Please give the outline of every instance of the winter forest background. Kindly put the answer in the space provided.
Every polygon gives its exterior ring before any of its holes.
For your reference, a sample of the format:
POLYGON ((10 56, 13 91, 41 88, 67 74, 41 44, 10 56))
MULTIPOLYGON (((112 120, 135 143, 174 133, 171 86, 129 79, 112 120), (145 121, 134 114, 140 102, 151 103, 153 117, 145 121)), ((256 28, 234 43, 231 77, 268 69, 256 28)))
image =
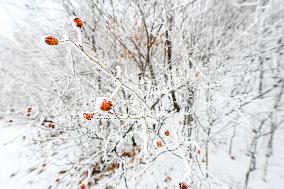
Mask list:
POLYGON ((88 188, 95 189, 176 189, 282 189, 284 184, 284 10, 284 0, 97 0, 0 0, 0 135, 0 188, 29 189, 84 189, 88 188), (58 45, 49 45, 44 41, 47 34, 59 40, 58 45), (101 111, 105 99, 112 103, 111 111, 101 111), (83 28, 76 27, 74 20, 76 16, 83 21, 83 28))

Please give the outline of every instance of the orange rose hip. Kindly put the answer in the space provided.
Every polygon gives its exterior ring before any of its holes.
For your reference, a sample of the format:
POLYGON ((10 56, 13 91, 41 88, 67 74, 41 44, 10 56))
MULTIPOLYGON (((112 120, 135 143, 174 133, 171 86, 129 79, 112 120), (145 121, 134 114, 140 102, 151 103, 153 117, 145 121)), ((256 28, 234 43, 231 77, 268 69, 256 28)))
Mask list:
POLYGON ((83 22, 80 18, 76 17, 74 20, 75 25, 80 28, 84 27, 83 26, 83 22))
POLYGON ((58 45, 59 41, 59 40, 52 36, 47 36, 45 39, 45 43, 47 43, 49 45, 54 45, 52 46, 57 45, 58 45))
POLYGON ((91 113, 84 113, 83 115, 86 120, 92 120, 93 118, 93 114, 91 113))
POLYGON ((111 110, 113 105, 111 101, 106 99, 104 99, 100 106, 100 109, 103 111, 107 111, 111 110))

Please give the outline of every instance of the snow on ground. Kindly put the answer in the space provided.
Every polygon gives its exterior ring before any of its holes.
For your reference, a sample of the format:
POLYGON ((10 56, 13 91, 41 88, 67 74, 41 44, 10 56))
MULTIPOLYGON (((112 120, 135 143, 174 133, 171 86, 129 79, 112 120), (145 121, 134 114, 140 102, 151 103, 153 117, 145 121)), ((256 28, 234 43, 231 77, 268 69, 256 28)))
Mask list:
MULTIPOLYGON (((60 167, 49 167, 47 171, 43 165, 42 160, 37 146, 33 145, 23 137, 28 135, 31 131, 27 125, 14 124, 7 121, 1 121, 0 124, 0 183, 0 188, 30 189, 47 188, 49 183, 54 181, 56 173, 60 167), (32 173, 27 173, 35 164, 43 167, 44 172, 37 171, 32 173)), ((153 188, 158 185, 161 188, 177 188, 178 181, 186 179, 185 166, 174 155, 166 154, 161 156, 147 168, 147 171, 132 181, 138 181, 136 188, 153 188), (161 175, 161 171, 166 174, 161 175)), ((209 169, 211 176, 218 180, 234 187, 242 187, 249 158, 240 152, 235 156, 235 160, 231 159, 228 154, 217 148, 211 146, 210 166, 209 169)), ((284 160, 284 130, 280 128, 275 136, 274 145, 274 153, 270 161, 268 172, 267 183, 261 179, 263 171, 262 165, 257 164, 257 170, 253 172, 251 181, 248 188, 253 189, 281 189, 284 184, 284 164, 282 163, 284 160)), ((116 188, 124 189, 124 183, 120 183, 116 188)), ((102 188, 100 184, 93 188, 102 188)), ((132 177, 133 172, 129 172, 130 177, 132 177)), ((106 179, 102 184, 108 181, 106 179)), ((241 143, 237 145, 245 145, 241 143)), ((75 186, 70 188, 77 188, 75 186)))
POLYGON ((33 160, 26 156, 28 151, 30 150, 30 147, 25 144, 22 139, 23 135, 27 130, 23 125, 13 126, 5 122, 1 122, 0 133, 0 168, 1 166, 0 175, 0 188, 29 188, 26 185, 25 179, 17 178, 17 173, 28 168, 28 164, 33 162, 33 160))
POLYGON ((45 170, 45 168, 41 162, 42 161, 41 156, 36 146, 31 143, 30 141, 26 141, 27 137, 31 131, 27 125, 23 125, 19 124, 15 125, 8 122, 3 122, 3 120, 0 124, 0 183, 0 189, 1 188, 30 189, 47 188, 48 184, 53 177, 51 171, 46 171, 45 174, 40 174, 40 171, 36 173, 29 173, 35 167, 34 165, 42 166, 42 170, 45 170))

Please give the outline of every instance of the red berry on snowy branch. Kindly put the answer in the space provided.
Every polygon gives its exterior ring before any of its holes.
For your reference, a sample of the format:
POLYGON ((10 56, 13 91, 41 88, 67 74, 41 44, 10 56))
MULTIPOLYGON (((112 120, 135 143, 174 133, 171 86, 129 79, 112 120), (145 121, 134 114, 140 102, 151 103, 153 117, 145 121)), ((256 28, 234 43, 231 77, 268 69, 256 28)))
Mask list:
POLYGON ((45 43, 47 43, 49 45, 58 45, 59 41, 59 40, 52 36, 48 36, 46 37, 45 38, 45 43))
POLYGON ((104 99, 101 104, 100 107, 101 110, 103 111, 107 111, 111 110, 111 109, 113 105, 111 101, 106 99, 104 99))
POLYGON ((156 139, 154 142, 154 146, 157 148, 159 148, 163 146, 162 141, 160 139, 156 139))
POLYGON ((93 118, 93 114, 91 113, 84 113, 83 115, 86 120, 92 120, 93 118))
POLYGON ((74 20, 75 25, 79 28, 82 28, 83 26, 83 22, 80 18, 76 17, 74 20))
POLYGON ((84 184, 83 184, 79 187, 82 189, 86 189, 86 185, 84 184))
POLYGON ((32 107, 27 107, 26 111, 26 115, 29 116, 31 115, 32 111, 32 107))
POLYGON ((28 113, 31 113, 32 112, 32 108, 30 107, 28 107, 27 110, 28 113))
POLYGON ((188 185, 184 182, 180 183, 179 184, 180 189, 189 189, 189 185, 188 185))
POLYGON ((167 130, 164 132, 165 136, 169 136, 170 134, 171 133, 167 130))
POLYGON ((49 123, 48 126, 48 128, 53 128, 51 129, 55 128, 55 125, 53 123, 49 123))

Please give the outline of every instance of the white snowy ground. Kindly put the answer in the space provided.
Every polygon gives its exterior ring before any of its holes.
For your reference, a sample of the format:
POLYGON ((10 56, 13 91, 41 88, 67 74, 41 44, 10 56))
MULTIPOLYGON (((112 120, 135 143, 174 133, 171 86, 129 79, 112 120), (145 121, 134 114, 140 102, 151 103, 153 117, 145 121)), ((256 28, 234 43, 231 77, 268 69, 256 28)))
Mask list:
MULTIPOLYGON (((33 155, 32 150, 35 147, 27 145, 24 141, 22 137, 28 132, 27 128, 23 125, 13 126, 9 123, 1 121, 0 124, 0 168, 1 166, 0 173, 0 188, 13 188, 17 189, 24 188, 22 189, 29 188, 43 188, 39 185, 41 184, 33 183, 31 186, 31 182, 29 185, 29 180, 33 180, 33 178, 24 177, 20 178, 16 175, 20 172, 28 170, 30 164, 34 164, 34 160, 32 159, 33 155), (12 175, 15 174, 15 176, 12 175)), ((38 155, 34 154, 34 158, 38 155)))
POLYGON ((47 188, 54 179, 57 174, 53 171, 58 171, 52 167, 54 166, 48 166, 52 169, 46 171, 46 167, 42 167, 44 174, 38 174, 41 172, 35 171, 37 172, 27 173, 36 165, 42 166, 42 161, 45 161, 41 156, 40 150, 38 150, 38 147, 29 142, 24 139, 24 137, 32 133, 32 130, 26 125, 19 123, 22 121, 18 121, 16 125, 14 122, 17 120, 13 120, 13 123, 10 123, 6 120, 7 121, 0 120, 0 181, 0 189, 8 188, 19 189, 34 189, 47 188))
MULTIPOLYGON (((41 162, 41 158, 37 148, 23 139, 23 137, 32 131, 26 126, 18 124, 17 126, 6 121, 0 120, 0 189, 4 188, 23 189, 32 189, 47 188, 54 178, 59 168, 54 167, 40 174, 34 173, 25 174, 31 166, 41 162)), ((147 172, 140 179, 140 185, 134 188, 153 188, 158 185, 162 188, 166 187, 171 188, 177 188, 176 182, 181 178, 184 168, 180 161, 175 161, 175 156, 162 156, 154 163, 149 167, 147 172), (175 173, 169 173, 173 181, 163 182, 168 175, 161 175, 161 170, 173 168, 175 173)), ((282 189, 284 185, 284 142, 283 138, 284 134, 284 130, 280 128, 275 136, 274 145, 274 154, 270 161, 270 166, 268 172, 267 183, 262 180, 262 169, 261 165, 257 165, 257 170, 252 174, 249 186, 250 189, 282 189)), ((247 169, 248 159, 246 156, 235 156, 236 160, 232 160, 228 155, 223 152, 215 150, 212 148, 210 162, 210 172, 221 181, 225 181, 229 185, 242 188, 245 173, 247 169)), ((125 188, 123 183, 116 188, 125 188)), ((98 186, 97 186, 93 188, 103 188, 98 186)))

